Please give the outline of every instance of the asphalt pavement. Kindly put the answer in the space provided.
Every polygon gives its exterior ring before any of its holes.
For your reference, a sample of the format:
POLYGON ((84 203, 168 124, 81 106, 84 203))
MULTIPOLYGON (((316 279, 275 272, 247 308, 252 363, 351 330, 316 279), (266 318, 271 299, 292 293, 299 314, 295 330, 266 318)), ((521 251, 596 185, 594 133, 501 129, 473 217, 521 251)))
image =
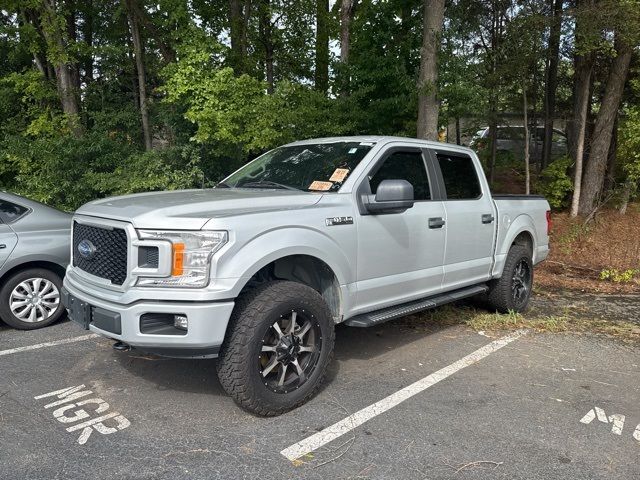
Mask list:
POLYGON ((367 329, 338 327, 335 357, 323 390, 307 404, 278 418, 259 418, 242 411, 223 392, 215 375, 215 360, 177 360, 112 350, 110 340, 94 337, 67 321, 39 331, 23 332, 0 327, 0 478, 95 478, 185 479, 190 478, 253 478, 492 479, 640 479, 640 347, 601 337, 523 333, 484 336, 462 326, 441 327, 402 320, 367 329), (287 458, 292 449, 304 454, 287 458))

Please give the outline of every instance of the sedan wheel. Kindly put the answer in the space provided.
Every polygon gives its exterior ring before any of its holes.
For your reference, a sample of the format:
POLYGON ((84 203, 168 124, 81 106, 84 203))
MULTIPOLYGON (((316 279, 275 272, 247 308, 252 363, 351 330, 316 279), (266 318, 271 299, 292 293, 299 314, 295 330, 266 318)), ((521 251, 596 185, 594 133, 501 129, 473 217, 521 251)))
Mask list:
POLYGON ((59 275, 50 270, 42 268, 34 268, 17 272, 7 279, 0 290, 0 319, 14 328, 26 330, 41 328, 53 323, 64 315, 65 310, 61 302, 61 296, 62 280, 59 275))
POLYGON ((13 290, 10 295, 9 304, 11 311, 15 317, 25 322, 35 323, 45 321, 53 315, 59 307, 60 301, 60 294, 59 290, 53 282, 44 278, 30 278, 18 284, 13 290))

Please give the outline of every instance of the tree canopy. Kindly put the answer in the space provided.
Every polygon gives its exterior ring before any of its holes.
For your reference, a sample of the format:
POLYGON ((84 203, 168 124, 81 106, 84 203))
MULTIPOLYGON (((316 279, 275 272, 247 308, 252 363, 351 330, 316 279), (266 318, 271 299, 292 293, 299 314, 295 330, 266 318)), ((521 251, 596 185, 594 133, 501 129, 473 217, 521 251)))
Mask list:
POLYGON ((477 128, 490 127, 489 147, 480 153, 495 188, 499 188, 504 164, 496 148, 497 128, 508 121, 528 125, 535 136, 539 125, 544 131, 544 151, 532 167, 532 190, 550 193, 557 207, 568 206, 575 191, 577 212, 587 215, 608 201, 624 206, 638 195, 640 164, 637 153, 639 80, 640 6, 636 0, 218 0, 0 0, 0 187, 70 210, 96 197, 147 190, 210 186, 245 162, 278 145, 298 139, 349 134, 387 134, 437 139, 440 127, 447 126, 449 142, 466 142, 477 128), (551 129, 559 125, 567 131, 569 146, 567 159, 550 159, 551 129))

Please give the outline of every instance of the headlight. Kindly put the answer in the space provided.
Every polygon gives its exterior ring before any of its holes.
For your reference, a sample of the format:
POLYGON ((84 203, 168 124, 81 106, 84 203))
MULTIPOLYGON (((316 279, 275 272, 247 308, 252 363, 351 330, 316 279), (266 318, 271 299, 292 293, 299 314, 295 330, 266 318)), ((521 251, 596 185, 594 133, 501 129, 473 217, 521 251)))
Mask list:
POLYGON ((228 236, 226 231, 195 231, 191 232, 181 231, 157 231, 141 230, 138 232, 140 239, 165 240, 170 241, 172 246, 171 271, 171 276, 160 278, 142 277, 138 279, 137 285, 144 286, 191 287, 204 287, 208 283, 211 256, 227 242, 228 236))

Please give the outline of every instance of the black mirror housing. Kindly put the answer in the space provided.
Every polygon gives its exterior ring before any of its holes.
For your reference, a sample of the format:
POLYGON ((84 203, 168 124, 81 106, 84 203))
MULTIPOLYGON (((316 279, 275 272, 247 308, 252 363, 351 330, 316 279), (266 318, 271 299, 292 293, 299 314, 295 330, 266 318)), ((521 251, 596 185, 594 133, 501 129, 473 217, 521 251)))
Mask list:
POLYGON ((375 195, 365 195, 363 198, 364 205, 368 213, 375 214, 401 213, 414 206, 414 193, 413 186, 407 180, 393 179, 384 180, 379 184, 375 195))

